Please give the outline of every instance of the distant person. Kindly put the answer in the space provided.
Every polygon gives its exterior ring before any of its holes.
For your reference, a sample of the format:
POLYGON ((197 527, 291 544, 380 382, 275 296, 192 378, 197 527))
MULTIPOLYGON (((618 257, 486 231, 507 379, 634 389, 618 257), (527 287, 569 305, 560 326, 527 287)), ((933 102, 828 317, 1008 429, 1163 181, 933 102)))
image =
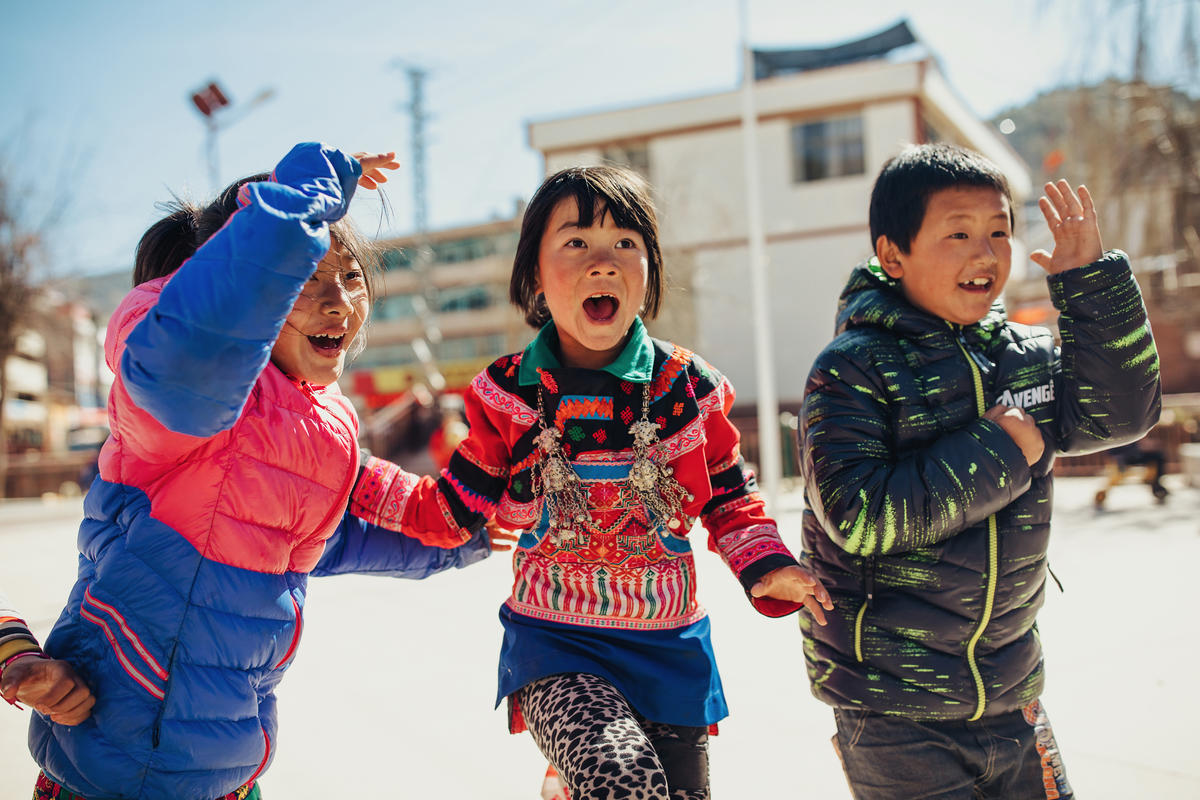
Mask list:
POLYGON ((1047 272, 1052 301, 1060 313, 1061 351, 1048 330, 1008 322, 998 301, 1011 269, 1013 209, 1009 186, 998 168, 979 154, 950 145, 932 144, 907 149, 883 165, 870 198, 870 226, 876 258, 854 269, 838 303, 837 335, 818 357, 808 377, 801 419, 805 559, 832 594, 835 608, 824 628, 801 618, 812 693, 833 707, 837 731, 834 741, 856 800, 931 798, 1068 798, 1072 796, 1053 731, 1041 702, 1043 656, 1034 620, 1043 600, 1051 510, 1051 470, 1055 452, 1084 453, 1135 440, 1156 424, 1160 410, 1159 362, 1139 289, 1123 252, 1103 252, 1093 199, 1083 186, 1073 191, 1066 181, 1046 184, 1039 206, 1054 238, 1053 254, 1037 250, 1030 257, 1047 272))
POLYGON ((1124 481, 1133 467, 1142 467, 1142 482, 1148 486, 1157 503, 1161 504, 1165 502, 1169 494, 1161 479, 1165 469, 1165 456, 1162 450, 1143 439, 1136 442, 1107 451, 1106 472, 1106 485, 1095 494, 1094 505, 1097 510, 1103 510, 1109 492, 1124 481))
POLYGON ((29 737, 32 754, 41 767, 36 797, 198 800, 260 798, 257 782, 277 749, 275 688, 297 652, 308 576, 357 571, 413 577, 476 561, 490 551, 482 516, 452 504, 462 522, 431 544, 384 529, 352 513, 351 491, 360 499, 380 490, 361 473, 357 416, 335 384, 360 340, 370 307, 369 252, 344 217, 357 183, 371 188, 396 166, 391 154, 350 156, 313 142, 293 147, 272 172, 235 182, 204 210, 181 207, 149 229, 139 245, 134 286, 110 320, 105 346, 107 363, 116 375, 109 401, 110 436, 102 447, 99 476, 86 495, 78 578, 68 604, 46 642, 47 654, 69 660, 97 694, 91 718, 75 729, 34 714, 29 737))
MULTIPOLYGON (((450 458, 437 505, 422 492, 397 491, 387 504, 404 509, 403 530, 435 530, 443 524, 438 504, 459 501, 522 533, 514 556, 514 590, 500 612, 505 634, 500 657, 498 703, 508 699, 511 732, 528 729, 576 800, 595 797, 708 798, 708 731, 728 713, 712 649, 708 617, 696 599, 696 572, 688 535, 698 517, 708 531, 708 546, 721 555, 757 610, 768 616, 784 616, 805 607, 821 624, 829 597, 786 548, 739 453, 739 433, 727 417, 735 398, 729 381, 698 356, 678 345, 650 338, 640 317, 656 315, 664 282, 657 223, 647 184, 632 171, 608 167, 578 167, 559 172, 544 181, 524 213, 509 293, 538 334, 524 351, 499 358, 476 377, 464 397, 469 433, 450 458)), ((395 467, 367 465, 387 483, 395 467)))
POLYGON ((46 715, 56 723, 66 726, 78 725, 90 716, 95 699, 86 683, 82 680, 68 662, 49 658, 42 650, 36 638, 15 610, 4 591, 0 591, 0 695, 11 704, 24 703, 35 711, 46 715))
POLYGON ((469 431, 463 416, 462 400, 457 394, 443 395, 439 400, 440 419, 438 425, 431 434, 428 445, 429 454, 437 470, 445 469, 458 444, 465 439, 469 431))

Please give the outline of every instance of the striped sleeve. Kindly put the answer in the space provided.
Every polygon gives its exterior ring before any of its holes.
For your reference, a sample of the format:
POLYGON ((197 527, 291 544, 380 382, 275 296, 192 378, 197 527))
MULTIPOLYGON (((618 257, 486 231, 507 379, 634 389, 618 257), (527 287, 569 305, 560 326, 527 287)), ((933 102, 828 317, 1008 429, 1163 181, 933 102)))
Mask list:
POLYGON ((42 652, 36 639, 25 623, 12 608, 7 596, 0 592, 0 664, 16 654, 24 652, 42 652))

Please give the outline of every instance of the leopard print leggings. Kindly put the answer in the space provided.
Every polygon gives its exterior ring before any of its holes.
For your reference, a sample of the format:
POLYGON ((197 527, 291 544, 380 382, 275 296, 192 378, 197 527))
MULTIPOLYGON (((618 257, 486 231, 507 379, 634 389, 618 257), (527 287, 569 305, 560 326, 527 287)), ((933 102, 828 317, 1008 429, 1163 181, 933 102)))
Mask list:
POLYGON ((649 721, 633 710, 623 695, 608 681, 592 674, 564 673, 535 681, 520 689, 520 705, 525 721, 539 748, 568 784, 572 800, 708 800, 707 729, 668 725, 649 721))

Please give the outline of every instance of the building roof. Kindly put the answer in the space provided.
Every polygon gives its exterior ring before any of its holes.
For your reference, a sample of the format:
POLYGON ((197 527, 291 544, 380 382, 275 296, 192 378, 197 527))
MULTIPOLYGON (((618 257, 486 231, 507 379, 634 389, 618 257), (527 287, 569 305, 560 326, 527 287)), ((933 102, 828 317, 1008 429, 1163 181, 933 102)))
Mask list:
POLYGON ((755 81, 772 77, 844 65, 861 61, 881 58, 896 49, 918 43, 906 21, 902 20, 891 27, 863 38, 833 46, 771 50, 753 50, 754 73, 755 81))

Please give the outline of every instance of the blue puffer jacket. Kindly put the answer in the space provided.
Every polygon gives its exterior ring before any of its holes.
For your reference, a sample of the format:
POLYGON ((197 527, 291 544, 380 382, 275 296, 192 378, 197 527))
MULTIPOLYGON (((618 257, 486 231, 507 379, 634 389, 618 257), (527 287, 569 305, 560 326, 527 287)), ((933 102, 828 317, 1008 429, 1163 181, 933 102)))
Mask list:
POLYGON ((136 287, 113 316, 106 340, 106 359, 117 375, 109 400, 110 436, 101 453, 99 477, 88 493, 79 538, 79 578, 44 650, 74 664, 98 697, 90 720, 68 728, 35 714, 30 729, 30 750, 50 778, 90 800, 113 798, 214 800, 255 779, 270 764, 276 732, 275 690, 300 641, 307 575, 367 572, 417 578, 479 559, 488 552, 483 533, 456 550, 440 550, 348 515, 348 496, 358 471, 357 417, 336 386, 316 387, 291 379, 269 362, 272 345, 298 293, 330 246, 328 224, 344 214, 360 171, 356 161, 331 148, 306 143, 287 154, 269 181, 243 187, 240 211, 173 276, 136 287))

